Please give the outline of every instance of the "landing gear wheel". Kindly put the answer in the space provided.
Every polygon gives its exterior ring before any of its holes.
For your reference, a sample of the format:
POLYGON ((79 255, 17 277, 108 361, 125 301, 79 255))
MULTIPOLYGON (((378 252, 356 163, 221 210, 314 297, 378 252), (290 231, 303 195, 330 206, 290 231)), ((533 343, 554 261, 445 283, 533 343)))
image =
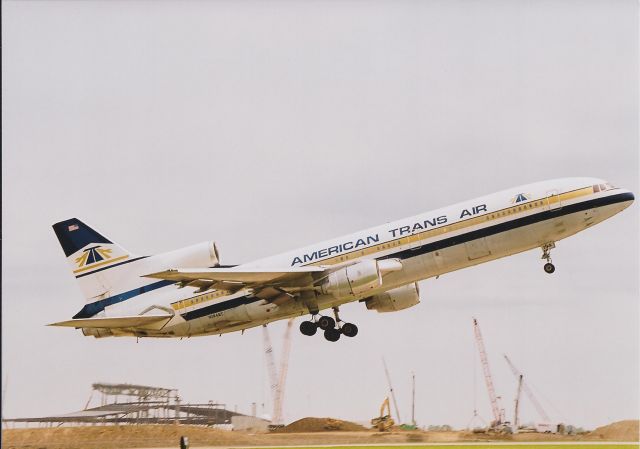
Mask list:
POLYGON ((355 337, 358 333, 358 328, 355 324, 349 323, 344 323, 341 328, 341 333, 348 337, 355 337))
MULTIPOLYGON (((319 328, 326 331, 326 330, 333 329, 335 326, 335 321, 333 318, 326 316, 321 316, 318 321, 317 324, 319 328)), ((326 333, 325 331, 325 335, 326 337, 326 333)))
POLYGON ((329 328, 324 331, 324 335, 325 339, 329 341, 334 342, 338 341, 340 338, 340 334, 341 334, 340 330, 333 328, 329 328))
POLYGON ((555 272, 555 266, 551 263, 546 263, 544 266, 544 271, 549 274, 551 274, 555 272))
POLYGON ((316 323, 312 321, 303 321, 300 325, 300 331, 303 335, 310 336, 316 334, 318 328, 317 323, 316 323))

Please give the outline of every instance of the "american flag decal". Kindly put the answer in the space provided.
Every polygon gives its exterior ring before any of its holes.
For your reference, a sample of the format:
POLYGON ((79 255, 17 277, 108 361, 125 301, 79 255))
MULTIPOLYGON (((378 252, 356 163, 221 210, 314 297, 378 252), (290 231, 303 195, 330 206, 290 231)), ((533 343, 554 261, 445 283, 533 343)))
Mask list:
POLYGON ((79 229, 79 226, 77 224, 73 224, 73 225, 68 226, 68 230, 70 231, 74 231, 79 229))

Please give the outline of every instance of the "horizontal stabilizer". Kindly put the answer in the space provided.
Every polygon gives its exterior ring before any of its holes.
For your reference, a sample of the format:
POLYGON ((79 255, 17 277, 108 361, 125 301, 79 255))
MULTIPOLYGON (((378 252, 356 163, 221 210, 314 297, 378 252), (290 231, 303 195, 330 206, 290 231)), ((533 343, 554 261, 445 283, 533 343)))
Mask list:
POLYGON ((56 326, 82 328, 119 328, 142 327, 160 329, 171 319, 172 315, 141 315, 137 316, 108 317, 76 319, 49 324, 49 326, 56 326))
POLYGON ((242 284, 264 284, 288 282, 307 274, 324 272, 326 268, 315 266, 308 266, 306 267, 274 268, 195 268, 173 269, 146 275, 148 277, 179 282, 187 282, 199 280, 206 280, 214 282, 226 282, 242 284))

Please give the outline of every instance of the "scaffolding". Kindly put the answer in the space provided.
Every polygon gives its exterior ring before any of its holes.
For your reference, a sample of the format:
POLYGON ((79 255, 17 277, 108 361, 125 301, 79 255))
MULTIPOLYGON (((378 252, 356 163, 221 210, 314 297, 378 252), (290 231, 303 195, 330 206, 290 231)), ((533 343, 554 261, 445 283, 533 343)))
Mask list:
POLYGON ((47 427, 58 426, 66 424, 85 425, 119 425, 142 424, 184 424, 223 427, 230 427, 232 417, 245 415, 227 410, 226 405, 215 401, 209 401, 205 403, 182 403, 177 389, 128 384, 116 384, 94 383, 89 399, 83 410, 59 415, 30 418, 19 418, 3 419, 3 423, 21 423, 28 427, 31 422, 47 427), (95 393, 101 394, 99 406, 89 407, 95 393))

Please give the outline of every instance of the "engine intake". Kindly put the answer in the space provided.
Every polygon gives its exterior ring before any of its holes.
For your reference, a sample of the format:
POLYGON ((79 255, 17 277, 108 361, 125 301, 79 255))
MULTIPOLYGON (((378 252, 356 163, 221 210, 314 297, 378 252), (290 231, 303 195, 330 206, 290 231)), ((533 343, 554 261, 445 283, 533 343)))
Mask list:
POLYGON ((419 288, 417 283, 411 283, 371 297, 364 302, 368 310, 375 310, 380 313, 399 311, 416 305, 420 302, 419 293, 419 288))
POLYGON ((380 287, 382 284, 382 276, 376 260, 365 260, 330 273, 325 283, 321 284, 321 291, 325 294, 330 294, 337 298, 342 298, 360 295, 370 290, 380 287))

